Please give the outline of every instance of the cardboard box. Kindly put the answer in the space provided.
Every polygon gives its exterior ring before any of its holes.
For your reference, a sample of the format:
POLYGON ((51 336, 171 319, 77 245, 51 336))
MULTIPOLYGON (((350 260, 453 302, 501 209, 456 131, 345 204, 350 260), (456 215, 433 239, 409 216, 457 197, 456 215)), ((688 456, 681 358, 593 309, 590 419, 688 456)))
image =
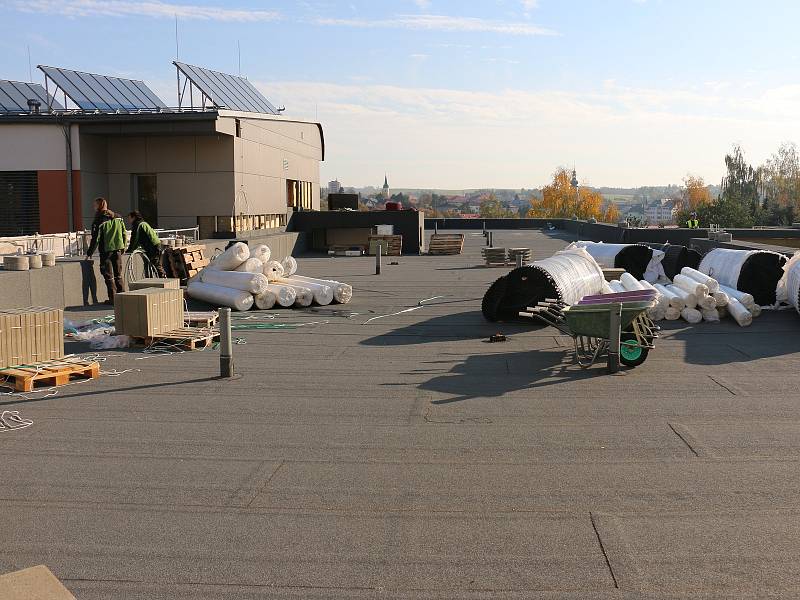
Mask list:
POLYGON ((130 291, 134 291, 142 289, 151 288, 174 289, 180 289, 180 280, 176 278, 147 278, 134 282, 130 282, 128 286, 130 291))
POLYGON ((63 358, 64 354, 63 323, 63 310, 46 307, 26 307, 24 308, 0 310, 0 368, 30 364, 63 358))
POLYGON ((8 600, 75 600, 74 596, 61 583, 45 565, 37 566, 6 574, 0 576, 0 598, 8 600))
POLYGON ((117 335, 126 335, 134 337, 151 337, 161 335, 184 326, 184 310, 183 291, 179 289, 146 288, 115 294, 115 327, 117 335))

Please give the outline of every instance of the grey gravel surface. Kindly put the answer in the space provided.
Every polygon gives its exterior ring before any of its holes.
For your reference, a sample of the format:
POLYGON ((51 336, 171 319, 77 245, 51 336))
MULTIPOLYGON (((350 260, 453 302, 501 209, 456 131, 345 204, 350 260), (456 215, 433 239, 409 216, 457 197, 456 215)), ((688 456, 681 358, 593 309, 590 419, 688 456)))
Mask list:
MULTIPOLYGON (((158 356, 125 350, 102 352, 104 377, 28 398, 0 397, 3 410, 17 410, 35 423, 25 430, 0 433, 1 487, 0 572, 45 563, 79 599, 344 598, 716 598, 797 597, 800 590, 800 414, 798 384, 800 318, 794 312, 766 313, 746 330, 729 321, 692 327, 670 322, 646 364, 617 376, 605 376, 602 365, 585 372, 571 364, 570 341, 553 329, 484 322, 479 301, 489 284, 505 270, 480 267, 481 235, 471 232, 463 256, 384 258, 383 276, 375 277, 373 258, 303 257, 302 273, 345 280, 355 287, 355 301, 333 311, 270 311, 276 323, 301 325, 293 329, 236 332, 246 343, 235 346, 237 379, 217 380, 219 358, 215 350, 158 356), (488 344, 489 335, 505 332, 507 343, 488 344)), ((494 244, 533 249, 535 259, 546 257, 568 241, 536 231, 497 231, 494 244)), ((67 316, 85 318, 102 312, 84 311, 67 316)))

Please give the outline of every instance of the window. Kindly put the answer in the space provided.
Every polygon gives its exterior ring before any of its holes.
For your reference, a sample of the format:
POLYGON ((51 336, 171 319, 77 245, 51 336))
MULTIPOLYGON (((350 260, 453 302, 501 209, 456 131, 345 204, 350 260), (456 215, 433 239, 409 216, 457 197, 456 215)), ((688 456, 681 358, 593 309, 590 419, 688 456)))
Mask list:
POLYGON ((13 171, 9 172, 0 172, 0 236, 30 235, 39 232, 39 203, 38 180, 37 171, 13 171))
POLYGON ((157 177, 156 175, 134 175, 134 204, 136 208, 142 215, 145 221, 153 227, 158 227, 157 177))

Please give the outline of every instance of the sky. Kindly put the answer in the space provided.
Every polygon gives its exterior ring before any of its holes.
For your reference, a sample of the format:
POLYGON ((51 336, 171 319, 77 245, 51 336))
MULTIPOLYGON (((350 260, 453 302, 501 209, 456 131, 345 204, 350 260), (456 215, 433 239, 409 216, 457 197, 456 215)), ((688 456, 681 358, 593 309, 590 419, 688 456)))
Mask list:
POLYGON ((0 78, 29 81, 29 47, 34 81, 43 82, 37 63, 145 80, 168 105, 175 105, 175 15, 178 22, 178 55, 182 61, 247 77, 275 104, 285 106, 287 117, 318 120, 325 130, 327 155, 321 167, 322 183, 337 177, 345 186, 382 185, 385 172, 394 188, 528 188, 544 186, 558 166, 575 166, 582 184, 625 187, 679 183, 689 172, 717 184, 724 173, 724 155, 738 142, 753 163, 761 163, 785 141, 800 141, 800 48, 796 33, 800 4, 795 0, 455 0, 248 1, 60 0, 0 0, 0 78))

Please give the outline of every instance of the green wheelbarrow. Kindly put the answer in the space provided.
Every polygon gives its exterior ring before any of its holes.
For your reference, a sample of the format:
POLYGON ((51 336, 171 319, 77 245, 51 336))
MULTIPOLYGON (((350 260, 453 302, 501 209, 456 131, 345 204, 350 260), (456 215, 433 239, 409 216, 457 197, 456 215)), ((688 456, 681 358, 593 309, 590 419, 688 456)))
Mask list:
POLYGON ((647 310, 654 306, 654 301, 649 298, 649 294, 625 297, 624 293, 590 297, 573 306, 564 306, 560 303, 552 301, 539 302, 538 306, 519 315, 531 317, 556 328, 563 333, 573 338, 576 361, 582 368, 590 368, 601 355, 608 354, 613 336, 611 331, 612 313, 621 305, 619 361, 629 367, 635 367, 644 363, 658 336, 659 329, 647 315, 647 310))

